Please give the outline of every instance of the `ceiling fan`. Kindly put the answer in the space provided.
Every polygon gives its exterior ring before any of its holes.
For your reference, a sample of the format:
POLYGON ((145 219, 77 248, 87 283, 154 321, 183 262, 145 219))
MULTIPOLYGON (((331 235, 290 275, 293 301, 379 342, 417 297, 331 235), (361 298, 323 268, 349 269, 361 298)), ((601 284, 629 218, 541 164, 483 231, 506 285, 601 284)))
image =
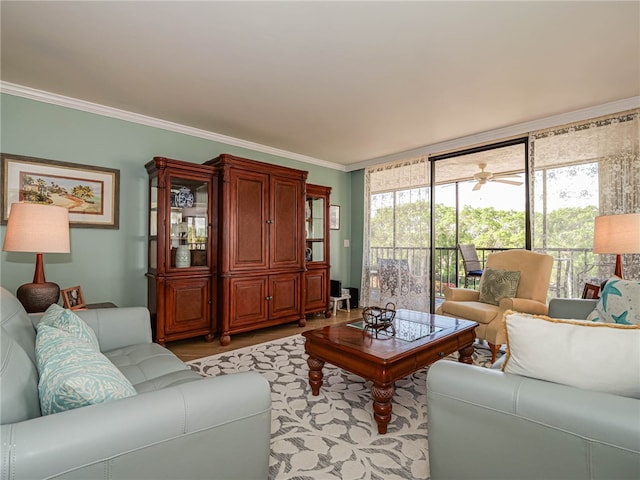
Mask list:
POLYGON ((507 178, 520 178, 520 176, 516 174, 494 174, 494 173, 485 171, 487 164, 485 163, 479 163, 478 166, 480 168, 480 172, 477 172, 473 177, 477 182, 472 190, 475 191, 479 190, 483 185, 490 181, 520 186, 524 183, 521 181, 510 180, 507 178))

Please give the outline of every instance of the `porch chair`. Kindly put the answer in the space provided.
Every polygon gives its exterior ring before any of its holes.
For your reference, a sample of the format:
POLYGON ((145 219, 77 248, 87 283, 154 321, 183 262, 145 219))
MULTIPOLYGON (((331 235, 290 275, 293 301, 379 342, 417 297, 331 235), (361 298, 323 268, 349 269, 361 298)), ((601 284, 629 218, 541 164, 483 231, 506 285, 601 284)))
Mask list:
POLYGON ((476 329, 476 338, 487 340, 492 354, 492 362, 495 362, 499 347, 506 342, 506 333, 503 316, 506 310, 535 314, 547 314, 547 295, 554 260, 552 256, 519 249, 514 249, 488 255, 484 271, 480 281, 480 291, 462 288, 445 288, 445 300, 436 311, 437 314, 476 321, 479 325, 476 329), (496 299, 497 304, 487 303, 485 298, 480 302, 481 294, 492 289, 487 271, 498 270, 520 273, 514 297, 496 299))
POLYGON ((469 278, 479 279, 482 276, 483 268, 477 254, 476 248, 474 244, 458 244, 458 248, 462 257, 465 273, 464 288, 468 288, 468 284, 469 278))

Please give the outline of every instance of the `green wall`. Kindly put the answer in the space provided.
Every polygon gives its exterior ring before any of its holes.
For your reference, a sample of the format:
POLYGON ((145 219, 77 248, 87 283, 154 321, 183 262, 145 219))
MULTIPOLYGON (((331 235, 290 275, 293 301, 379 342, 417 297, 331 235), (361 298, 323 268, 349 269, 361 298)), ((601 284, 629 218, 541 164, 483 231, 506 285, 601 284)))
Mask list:
POLYGON ((351 243, 351 269, 350 274, 351 286, 361 288, 362 267, 363 245, 364 217, 364 170, 357 170, 350 173, 351 211, 351 230, 352 234, 351 243))
MULTIPOLYGON (((349 285, 356 284, 350 280, 355 271, 351 264, 353 248, 351 216, 353 179, 351 174, 338 170, 305 163, 187 135, 5 94, 0 97, 1 118, 1 151, 5 153, 120 169, 120 226, 119 230, 105 229, 71 228, 71 254, 44 254, 45 272, 48 280, 58 283, 62 289, 80 284, 88 303, 111 301, 121 306, 146 305, 146 253, 148 182, 144 166, 153 156, 162 156, 200 163, 225 153, 309 171, 308 182, 332 187, 331 203, 341 206, 341 229, 331 231, 331 277, 349 285), (352 248, 343 247, 346 239, 351 240, 352 248)), ((14 294, 20 284, 32 282, 35 254, 1 252, 0 283, 14 294)), ((3 241, 6 226, 1 226, 0 231, 3 241)), ((359 274, 354 278, 359 283, 359 274)))

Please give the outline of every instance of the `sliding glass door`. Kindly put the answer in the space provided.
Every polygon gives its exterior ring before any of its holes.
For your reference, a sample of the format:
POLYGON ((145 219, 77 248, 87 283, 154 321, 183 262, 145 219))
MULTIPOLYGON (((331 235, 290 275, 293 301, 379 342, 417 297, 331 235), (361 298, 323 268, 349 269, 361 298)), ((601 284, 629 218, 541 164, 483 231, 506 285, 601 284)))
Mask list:
POLYGON ((490 252, 514 248, 525 248, 529 245, 527 233, 528 229, 527 201, 528 189, 526 181, 527 159, 527 138, 515 140, 452 153, 431 158, 433 171, 435 215, 434 222, 434 280, 435 299, 443 296, 444 289, 449 286, 459 286, 464 283, 464 270, 458 244, 474 244, 482 264, 490 252))

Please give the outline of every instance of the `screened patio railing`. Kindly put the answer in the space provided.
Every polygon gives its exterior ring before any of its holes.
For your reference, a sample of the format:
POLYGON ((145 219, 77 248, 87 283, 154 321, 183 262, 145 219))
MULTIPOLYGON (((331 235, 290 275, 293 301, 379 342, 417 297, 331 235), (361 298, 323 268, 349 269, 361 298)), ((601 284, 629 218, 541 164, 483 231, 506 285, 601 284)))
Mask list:
MULTIPOLYGON (((605 271, 612 271, 614 266, 595 264, 594 256, 591 249, 583 248, 549 248, 545 249, 534 249, 534 251, 548 254, 554 257, 554 262, 549 289, 549 298, 576 298, 581 296, 585 283, 592 283, 599 284, 601 279, 598 275, 599 267, 603 267, 605 271)), ((429 285, 429 249, 416 247, 371 247, 371 255, 370 288, 374 290, 382 288, 377 267, 386 259, 399 261, 408 266, 408 271, 414 283, 424 286, 429 285)), ((435 252, 434 264, 435 270, 435 291, 436 297, 444 297, 444 288, 449 287, 464 286, 464 271, 461 257, 456 247, 436 247, 435 252)), ((500 251, 507 249, 477 247, 478 256, 484 266, 488 254, 500 251)), ((469 287, 478 288, 478 281, 471 283, 469 287)), ((424 293, 428 293, 428 288, 423 288, 424 293)))

